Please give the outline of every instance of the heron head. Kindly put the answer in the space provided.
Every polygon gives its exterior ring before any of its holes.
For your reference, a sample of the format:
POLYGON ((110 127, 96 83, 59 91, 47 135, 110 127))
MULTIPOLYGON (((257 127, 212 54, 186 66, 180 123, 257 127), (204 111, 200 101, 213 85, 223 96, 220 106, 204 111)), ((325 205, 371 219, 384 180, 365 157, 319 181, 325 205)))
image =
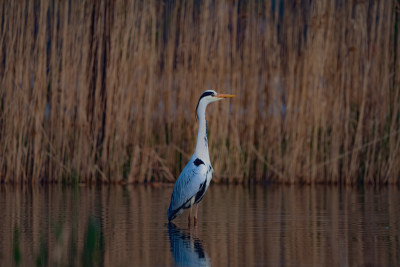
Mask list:
POLYGON ((201 103, 205 103, 203 104, 207 105, 210 103, 221 100, 227 98, 231 98, 235 96, 236 95, 226 94, 219 94, 213 90, 207 90, 203 92, 199 99, 198 103, 196 107, 196 118, 198 115, 198 108, 200 104, 201 103))

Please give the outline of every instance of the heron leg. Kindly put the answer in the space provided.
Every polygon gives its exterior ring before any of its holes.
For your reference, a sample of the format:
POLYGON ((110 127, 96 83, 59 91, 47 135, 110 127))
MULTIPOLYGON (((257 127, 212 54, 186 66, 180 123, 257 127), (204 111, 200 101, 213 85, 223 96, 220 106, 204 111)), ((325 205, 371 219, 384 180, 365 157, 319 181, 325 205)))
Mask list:
POLYGON ((194 223, 194 225, 197 225, 198 209, 198 205, 200 204, 196 204, 195 207, 194 223))
POLYGON ((190 228, 190 223, 192 210, 193 205, 192 207, 191 205, 188 217, 188 225, 190 228))

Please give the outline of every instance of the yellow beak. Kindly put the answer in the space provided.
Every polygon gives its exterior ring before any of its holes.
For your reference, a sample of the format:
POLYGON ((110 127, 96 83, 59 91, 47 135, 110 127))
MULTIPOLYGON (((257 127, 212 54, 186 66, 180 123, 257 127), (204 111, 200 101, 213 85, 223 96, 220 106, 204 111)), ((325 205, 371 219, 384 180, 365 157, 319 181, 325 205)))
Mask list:
POLYGON ((221 98, 230 98, 235 97, 235 95, 225 94, 218 94, 214 97, 221 98))

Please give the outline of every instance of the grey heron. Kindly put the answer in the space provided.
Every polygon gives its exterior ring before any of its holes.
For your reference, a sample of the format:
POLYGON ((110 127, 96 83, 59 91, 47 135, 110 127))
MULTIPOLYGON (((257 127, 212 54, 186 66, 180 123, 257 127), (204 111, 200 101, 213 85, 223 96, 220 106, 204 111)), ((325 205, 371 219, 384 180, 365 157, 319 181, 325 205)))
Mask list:
POLYGON ((212 90, 206 90, 200 97, 196 109, 196 115, 199 123, 196 148, 194 153, 185 167, 179 176, 176 182, 172 193, 171 200, 167 213, 168 221, 172 221, 178 215, 182 213, 184 209, 190 208, 188 220, 190 225, 190 223, 192 208, 195 204, 194 224, 197 225, 198 204, 203 198, 209 186, 214 171, 211 165, 208 148, 207 129, 205 112, 208 104, 222 99, 234 97, 234 95, 226 94, 219 94, 212 90))

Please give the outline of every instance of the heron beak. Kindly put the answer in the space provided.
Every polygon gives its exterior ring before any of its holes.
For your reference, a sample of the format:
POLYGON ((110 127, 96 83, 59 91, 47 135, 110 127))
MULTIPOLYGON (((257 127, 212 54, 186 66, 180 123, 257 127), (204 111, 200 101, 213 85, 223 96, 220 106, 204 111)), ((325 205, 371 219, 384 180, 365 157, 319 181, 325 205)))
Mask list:
POLYGON ((215 97, 220 98, 230 98, 235 97, 235 95, 225 94, 219 94, 215 95, 215 97))

